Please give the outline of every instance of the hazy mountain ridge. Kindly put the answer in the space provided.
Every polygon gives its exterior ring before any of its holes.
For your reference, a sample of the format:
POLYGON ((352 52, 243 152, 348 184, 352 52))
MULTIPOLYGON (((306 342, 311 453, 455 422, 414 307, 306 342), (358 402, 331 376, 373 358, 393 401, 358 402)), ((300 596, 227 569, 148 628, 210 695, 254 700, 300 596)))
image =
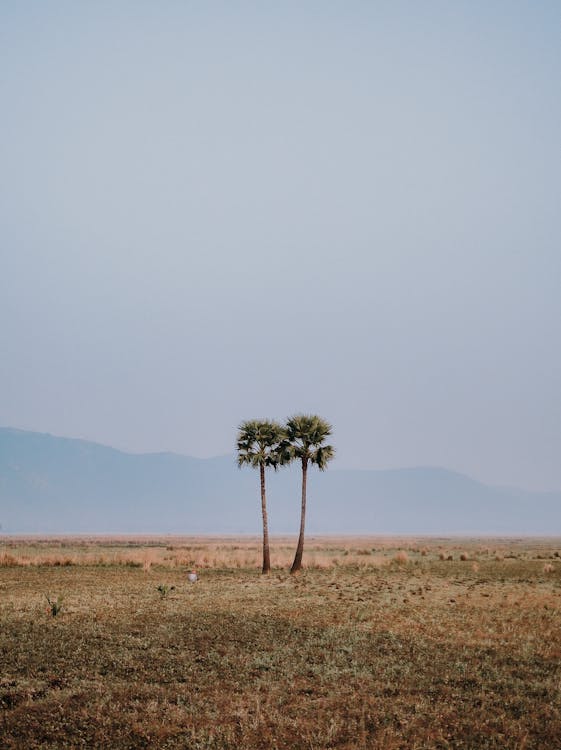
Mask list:
MULTIPOLYGON (((173 453, 130 454, 92 442, 0 427, 0 521, 3 533, 258 533, 260 529, 259 483, 257 471, 237 468, 234 455, 207 459, 197 459, 173 453)), ((324 474, 312 469, 309 473, 307 530, 311 533, 396 533, 427 534, 460 533, 519 534, 561 534, 561 494, 490 487, 457 472, 430 467, 384 470, 354 470, 328 469, 324 474)), ((299 521, 300 471, 296 465, 276 473, 268 472, 269 515, 272 533, 296 533, 299 521)))

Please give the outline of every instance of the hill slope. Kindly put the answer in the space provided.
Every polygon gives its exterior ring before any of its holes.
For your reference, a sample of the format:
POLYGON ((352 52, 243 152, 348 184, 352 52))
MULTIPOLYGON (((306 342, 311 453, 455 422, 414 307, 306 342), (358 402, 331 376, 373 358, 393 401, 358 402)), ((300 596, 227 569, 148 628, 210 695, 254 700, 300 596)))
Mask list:
MULTIPOLYGON (((0 427, 0 521, 3 533, 257 533, 261 530, 258 472, 237 469, 233 456, 199 460, 175 454, 129 454, 95 443, 0 427)), ((482 534, 561 534, 561 493, 538 493, 490 487, 453 472, 435 467, 380 471, 328 470, 323 474, 312 469, 309 476, 307 529, 309 533, 482 534)), ((298 532, 300 475, 296 466, 268 475, 269 514, 272 534, 298 532)))

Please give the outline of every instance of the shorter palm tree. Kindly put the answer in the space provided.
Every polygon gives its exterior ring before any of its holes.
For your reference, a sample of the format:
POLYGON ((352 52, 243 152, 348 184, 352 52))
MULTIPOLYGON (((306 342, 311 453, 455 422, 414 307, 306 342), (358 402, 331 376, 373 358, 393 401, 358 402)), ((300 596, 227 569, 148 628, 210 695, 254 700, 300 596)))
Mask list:
POLYGON ((263 528, 263 558, 262 573, 267 575, 270 571, 270 559, 265 481, 265 467, 271 467, 276 470, 281 461, 280 446, 285 436, 284 429, 278 423, 268 420, 247 420, 240 425, 237 438, 238 466, 248 465, 260 469, 261 499, 261 504, 263 528))
POLYGON ((302 485, 300 529, 295 557, 291 569, 291 573, 295 573, 301 570, 304 544, 306 505, 306 492, 308 464, 315 465, 322 471, 327 467, 327 463, 333 458, 335 451, 331 445, 323 445, 326 438, 332 434, 332 426, 317 415, 305 415, 299 414, 288 419, 286 426, 286 438, 281 448, 281 453, 289 454, 291 459, 300 460, 302 468, 302 485))

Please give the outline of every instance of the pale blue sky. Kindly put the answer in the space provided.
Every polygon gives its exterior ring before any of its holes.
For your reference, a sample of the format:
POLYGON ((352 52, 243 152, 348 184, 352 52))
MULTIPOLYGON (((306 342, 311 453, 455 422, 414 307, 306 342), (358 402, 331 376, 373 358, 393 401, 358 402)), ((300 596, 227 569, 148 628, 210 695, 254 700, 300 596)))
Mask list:
POLYGON ((168 450, 204 457, 232 451, 238 421, 255 415, 282 418, 296 411, 318 412, 333 422, 338 467, 446 466, 488 482, 540 489, 561 489, 561 4, 550 2, 303 3, 123 2, 52 2, 2 2, 0 14, 0 424, 91 439, 133 451, 168 450))

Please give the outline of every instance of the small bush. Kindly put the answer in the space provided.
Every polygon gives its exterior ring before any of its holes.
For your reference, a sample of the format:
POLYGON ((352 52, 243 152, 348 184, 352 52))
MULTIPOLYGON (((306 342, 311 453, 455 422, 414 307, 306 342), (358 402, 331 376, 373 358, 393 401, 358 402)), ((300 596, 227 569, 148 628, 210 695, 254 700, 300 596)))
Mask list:
POLYGON ((408 564, 409 561, 409 557, 406 551, 402 550, 399 550, 394 557, 394 561, 400 565, 404 565, 408 564))
POLYGON ((56 617, 61 612, 63 605, 63 597, 59 596, 56 600, 49 597, 49 595, 45 595, 49 606, 46 611, 51 614, 52 617, 56 617))

